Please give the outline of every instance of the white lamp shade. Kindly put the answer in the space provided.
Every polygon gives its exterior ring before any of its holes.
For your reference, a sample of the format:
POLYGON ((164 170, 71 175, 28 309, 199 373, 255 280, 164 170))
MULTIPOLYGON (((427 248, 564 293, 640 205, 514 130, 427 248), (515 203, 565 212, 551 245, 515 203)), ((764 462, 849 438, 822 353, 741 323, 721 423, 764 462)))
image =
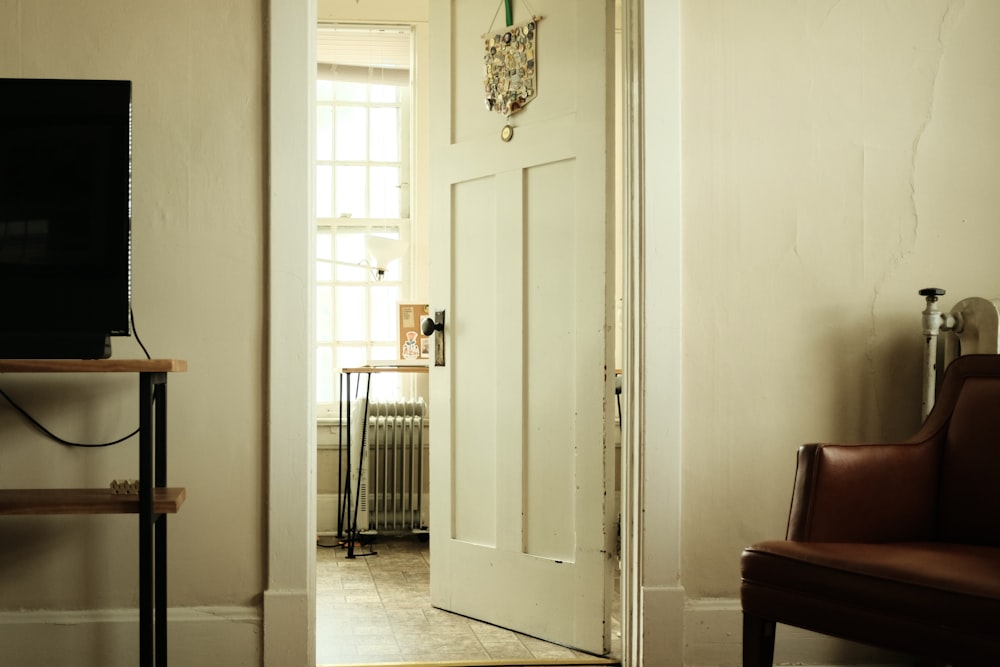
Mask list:
POLYGON ((381 272, 385 270, 389 263, 402 257, 405 253, 408 247, 408 243, 401 240, 377 236, 369 236, 367 243, 367 249, 368 261, 373 268, 381 272))

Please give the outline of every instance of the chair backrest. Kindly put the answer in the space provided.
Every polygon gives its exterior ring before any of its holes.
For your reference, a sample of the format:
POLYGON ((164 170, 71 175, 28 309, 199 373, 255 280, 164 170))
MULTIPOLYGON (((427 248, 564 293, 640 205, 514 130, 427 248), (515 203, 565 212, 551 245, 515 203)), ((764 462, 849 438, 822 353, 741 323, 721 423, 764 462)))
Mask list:
POLYGON ((938 488, 937 539, 971 544, 1000 545, 1000 354, 974 354, 957 358, 946 368, 933 409, 910 442, 925 442, 936 439, 942 445, 938 488))
POLYGON ((949 367, 949 372, 958 363, 963 376, 963 382, 956 396, 947 429, 946 443, 942 457, 940 477, 937 532, 938 538, 945 541, 975 544, 1000 545, 1000 355, 978 356, 960 358, 949 367))

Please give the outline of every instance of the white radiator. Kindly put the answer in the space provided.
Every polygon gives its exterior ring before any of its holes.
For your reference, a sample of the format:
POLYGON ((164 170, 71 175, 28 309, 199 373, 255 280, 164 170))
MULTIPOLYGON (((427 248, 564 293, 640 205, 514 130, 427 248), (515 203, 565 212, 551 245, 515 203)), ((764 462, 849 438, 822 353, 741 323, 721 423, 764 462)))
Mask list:
POLYGON ((974 297, 961 300, 947 313, 942 312, 937 305, 939 298, 945 294, 945 290, 938 288, 926 288, 919 291, 926 301, 926 306, 923 312, 924 364, 922 418, 926 418, 935 402, 937 382, 947 366, 958 357, 967 354, 1000 354, 1000 300, 974 297), (938 336, 945 334, 945 346, 939 366, 938 336))
POLYGON ((952 308, 950 312, 954 322, 945 338, 944 360, 946 365, 959 356, 970 354, 1000 354, 1000 300, 977 297, 970 297, 957 302, 952 308))
POLYGON ((411 531, 423 529, 422 506, 424 468, 423 445, 423 432, 425 421, 425 404, 423 399, 368 403, 367 429, 362 447, 357 436, 352 439, 352 491, 357 490, 357 530, 362 531, 411 531))

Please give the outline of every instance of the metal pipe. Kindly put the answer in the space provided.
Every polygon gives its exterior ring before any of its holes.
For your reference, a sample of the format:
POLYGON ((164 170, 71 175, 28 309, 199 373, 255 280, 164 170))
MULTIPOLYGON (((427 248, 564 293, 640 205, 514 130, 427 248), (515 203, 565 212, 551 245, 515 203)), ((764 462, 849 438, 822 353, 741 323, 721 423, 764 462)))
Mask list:
POLYGON ((938 335, 942 331, 949 331, 954 325, 954 318, 943 313, 938 309, 937 300, 946 293, 944 289, 936 288, 926 288, 919 290, 919 294, 925 297, 926 305, 922 315, 924 342, 923 387, 921 410, 921 421, 925 420, 934 405, 936 393, 937 363, 938 335))

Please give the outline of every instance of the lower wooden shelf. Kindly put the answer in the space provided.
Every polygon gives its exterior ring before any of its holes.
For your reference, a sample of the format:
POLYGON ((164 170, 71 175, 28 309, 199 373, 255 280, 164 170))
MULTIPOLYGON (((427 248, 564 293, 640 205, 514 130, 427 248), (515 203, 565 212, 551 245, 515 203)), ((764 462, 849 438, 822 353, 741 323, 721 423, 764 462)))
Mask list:
MULTIPOLYGON (((0 489, 0 516, 27 515, 135 514, 139 512, 139 494, 115 494, 110 489, 96 488, 64 488, 62 489, 0 489)), ((153 513, 158 514, 177 513, 185 500, 186 489, 182 487, 154 488, 153 499, 153 513)))

